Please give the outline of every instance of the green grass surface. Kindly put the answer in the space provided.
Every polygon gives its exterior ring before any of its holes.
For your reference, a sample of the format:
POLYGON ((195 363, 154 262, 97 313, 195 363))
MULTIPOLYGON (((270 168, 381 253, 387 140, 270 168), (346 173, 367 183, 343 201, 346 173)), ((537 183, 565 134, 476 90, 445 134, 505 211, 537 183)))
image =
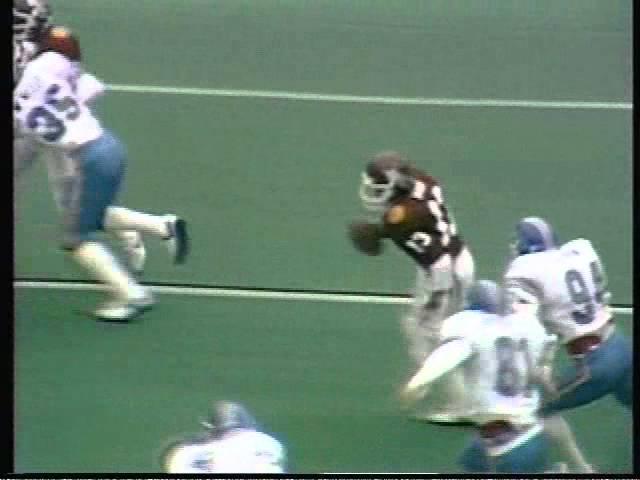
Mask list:
MULTIPOLYGON (((16 469, 21 472, 158 472, 157 453, 168 440, 197 428, 198 417, 205 414, 212 399, 227 398, 243 401, 270 430, 287 443, 295 472, 458 472, 455 462, 469 434, 460 430, 409 423, 397 410, 394 394, 410 372, 398 323, 399 308, 376 305, 168 296, 160 296, 160 305, 134 325, 100 325, 78 312, 90 309, 100 298, 97 294, 19 289, 16 293, 16 469)), ((628 472, 631 468, 631 425, 626 410, 607 399, 569 413, 568 417, 588 458, 603 472, 628 472)), ((629 332, 627 320, 622 321, 624 331, 629 332)))
MULTIPOLYGON (((513 225, 521 215, 538 214, 549 218, 563 239, 583 236, 594 241, 607 267, 615 304, 632 302, 631 224, 631 112, 355 105, 110 92, 98 105, 106 124, 123 138, 132 156, 121 202, 133 208, 160 213, 175 211, 190 220, 194 252, 187 266, 171 266, 160 244, 150 239, 146 281, 254 287, 404 292, 413 284, 413 265, 393 248, 376 260, 356 254, 345 237, 345 224, 360 213, 356 189, 365 157, 380 149, 396 148, 441 179, 461 230, 475 254, 479 276, 497 277, 503 268, 513 225)), ((74 312, 93 307, 99 296, 61 291, 16 291, 16 466, 19 471, 72 472, 142 472, 156 470, 156 453, 167 439, 192 429, 212 398, 229 397, 245 402, 267 426, 287 440, 295 471, 453 472, 465 433, 409 423, 395 410, 394 388, 407 377, 406 354, 393 307, 166 296, 140 324, 110 329, 74 312)), ((80 33, 87 65, 107 83, 339 93, 369 95, 595 101, 631 101, 631 1, 545 1, 228 0, 59 0, 54 4, 56 19, 80 33)), ((58 224, 41 164, 21 184, 15 229, 15 271, 18 278, 84 279, 57 248, 58 224)), ((628 413, 605 399, 568 415, 590 460, 606 473, 631 470, 631 424, 628 413)), ((632 318, 621 317, 626 329, 632 318)))

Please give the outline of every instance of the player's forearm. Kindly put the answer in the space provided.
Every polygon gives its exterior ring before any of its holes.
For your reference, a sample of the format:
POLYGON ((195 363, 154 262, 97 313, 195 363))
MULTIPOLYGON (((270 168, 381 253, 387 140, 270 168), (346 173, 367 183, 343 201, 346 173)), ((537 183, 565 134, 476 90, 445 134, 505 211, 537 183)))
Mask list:
POLYGON ((443 344, 439 347, 429 356, 420 369, 411 379, 406 386, 407 390, 414 391, 425 387, 456 367, 470 356, 472 352, 472 347, 465 339, 455 339, 443 344))
POLYGON ((92 74, 84 72, 79 78, 77 82, 77 92, 79 98, 85 103, 89 103, 105 93, 106 86, 92 74))

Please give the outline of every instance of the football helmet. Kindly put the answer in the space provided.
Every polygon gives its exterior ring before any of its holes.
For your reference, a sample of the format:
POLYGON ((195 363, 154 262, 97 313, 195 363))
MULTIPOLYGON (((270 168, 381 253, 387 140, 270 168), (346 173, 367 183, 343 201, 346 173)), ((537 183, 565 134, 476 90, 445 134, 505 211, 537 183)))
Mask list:
POLYGON ((201 421, 201 425, 205 427, 213 436, 218 436, 232 429, 257 429, 258 424, 253 416, 248 412, 246 408, 236 402, 228 401, 219 401, 214 404, 211 412, 208 418, 201 421))
POLYGON ((47 0, 13 0, 13 35, 14 41, 26 41, 37 42, 44 31, 49 27, 51 14, 51 10, 47 0))
POLYGON ((548 222, 541 218, 537 217, 525 217, 518 222, 516 226, 516 238, 513 247, 515 255, 521 255, 549 250, 557 248, 558 240, 554 231, 548 222))
POLYGON ((466 293, 465 304, 465 309, 470 310, 476 310, 489 313, 499 313, 502 302, 501 301, 500 287, 494 282, 490 280, 483 279, 475 282, 470 286, 466 293))
POLYGON ((371 211, 381 211, 385 209, 393 198, 399 194, 409 192, 413 188, 414 180, 410 173, 410 164, 398 153, 394 151, 386 151, 377 154, 371 159, 362 173, 361 184, 359 190, 359 196, 365 208, 371 211))

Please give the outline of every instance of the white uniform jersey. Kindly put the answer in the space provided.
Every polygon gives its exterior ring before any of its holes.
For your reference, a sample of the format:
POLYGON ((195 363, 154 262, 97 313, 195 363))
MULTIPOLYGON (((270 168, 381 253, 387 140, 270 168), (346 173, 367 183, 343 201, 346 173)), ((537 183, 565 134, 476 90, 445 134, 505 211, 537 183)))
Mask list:
POLYGON ((462 366, 466 396, 471 412, 470 417, 473 422, 479 425, 494 421, 507 421, 516 425, 530 425, 536 423, 536 412, 539 407, 540 397, 538 390, 530 381, 533 368, 541 362, 546 345, 554 340, 554 336, 548 336, 544 328, 534 315, 516 314, 502 316, 476 311, 465 310, 450 317, 444 322, 441 333, 443 340, 462 338, 469 342, 473 353, 462 366))
POLYGON ((252 430, 239 429, 228 432, 219 438, 214 438, 201 442, 180 444, 173 448, 168 454, 165 460, 165 469, 167 473, 285 473, 286 454, 284 447, 274 438, 264 433, 252 430))
POLYGON ((98 120, 94 116, 78 90, 78 83, 83 73, 79 63, 71 61, 62 55, 55 52, 44 52, 28 63, 17 86, 14 90, 14 123, 22 133, 32 136, 41 143, 66 150, 72 150, 101 136, 103 130, 98 120))
POLYGON ((516 305, 519 303, 536 305, 540 319, 548 330, 557 335, 562 343, 566 343, 578 337, 596 332, 604 326, 611 318, 611 312, 608 305, 609 294, 606 289, 606 277, 600 258, 589 241, 584 239, 575 239, 556 249, 523 255, 514 259, 508 268, 505 277, 506 287, 510 297, 509 301, 516 305))

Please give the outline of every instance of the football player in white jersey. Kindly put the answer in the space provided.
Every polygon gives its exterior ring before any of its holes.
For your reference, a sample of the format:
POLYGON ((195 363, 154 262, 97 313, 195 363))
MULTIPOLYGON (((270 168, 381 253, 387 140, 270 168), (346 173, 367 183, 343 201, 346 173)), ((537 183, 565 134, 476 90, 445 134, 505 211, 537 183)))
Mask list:
MULTIPOLYGON (((75 56, 80 57, 80 49, 77 39, 74 35, 55 38, 52 34, 62 30, 51 27, 51 8, 46 0, 14 0, 13 10, 14 80, 16 84, 21 76, 26 64, 50 44, 57 41, 58 50, 74 51, 75 56)), ((24 175, 34 164, 39 156, 43 157, 47 170, 50 185, 58 212, 64 215, 68 202, 69 194, 76 180, 72 161, 64 150, 48 147, 32 136, 14 128, 14 185, 19 186, 24 175)), ((122 246, 129 269, 137 275, 142 273, 146 259, 146 250, 140 231, 119 228, 117 220, 106 224, 104 229, 115 238, 122 246)), ((77 82, 80 98, 90 107, 93 100, 103 94, 105 86, 92 75, 84 71, 77 82)), ((110 207, 107 211, 107 217, 118 218, 134 212, 120 207, 110 207)), ((175 260, 175 241, 171 240, 165 243, 175 260)), ((177 222, 177 217, 166 217, 168 221, 177 222)))
POLYGON ((203 434, 173 443, 162 453, 161 458, 164 472, 174 474, 199 473, 286 473, 286 450, 280 442, 271 436, 259 431, 257 423, 244 407, 235 402, 221 401, 215 404, 211 417, 202 423, 207 431, 203 434))
MULTIPOLYGON (((632 342, 615 329, 614 317, 609 306, 609 293, 603 264, 592 243, 585 239, 576 239, 560 245, 552 228, 543 218, 527 217, 519 221, 516 227, 515 257, 506 270, 505 283, 509 300, 514 308, 534 311, 550 333, 556 334, 572 362, 556 382, 547 374, 548 397, 540 411, 549 424, 557 417, 556 413, 590 403, 610 393, 623 405, 630 410, 632 401, 632 342)), ((583 463, 578 452, 571 446, 575 442, 565 433, 556 433, 549 427, 548 432, 568 454, 573 450, 575 463, 583 463)))
POLYGON ((103 321, 127 321, 153 306, 152 294, 144 288, 121 266, 108 248, 96 240, 96 233, 105 230, 117 230, 145 232, 166 240, 176 263, 182 263, 186 257, 189 245, 185 222, 174 215, 156 216, 113 206, 124 175, 127 153, 119 139, 103 127, 90 108, 86 98, 96 94, 95 90, 86 87, 97 83, 81 68, 77 40, 65 28, 53 27, 44 37, 37 56, 28 62, 14 91, 14 121, 18 132, 66 155, 71 163, 71 180, 66 187, 63 200, 65 237, 62 244, 75 261, 110 288, 114 298, 95 309, 94 316, 103 321))
POLYGON ((537 414, 540 403, 540 393, 532 381, 539 369, 549 362, 555 336, 549 336, 534 316, 527 314, 513 314, 501 315, 501 297, 499 287, 493 282, 481 279, 468 289, 466 309, 446 319, 442 326, 440 346, 431 354, 400 393, 406 407, 426 395, 434 381, 460 367, 464 377, 465 393, 470 403, 469 417, 477 429, 477 433, 462 455, 461 464, 466 472, 481 473, 538 473, 547 471, 547 439, 543 434, 543 425, 537 414))

